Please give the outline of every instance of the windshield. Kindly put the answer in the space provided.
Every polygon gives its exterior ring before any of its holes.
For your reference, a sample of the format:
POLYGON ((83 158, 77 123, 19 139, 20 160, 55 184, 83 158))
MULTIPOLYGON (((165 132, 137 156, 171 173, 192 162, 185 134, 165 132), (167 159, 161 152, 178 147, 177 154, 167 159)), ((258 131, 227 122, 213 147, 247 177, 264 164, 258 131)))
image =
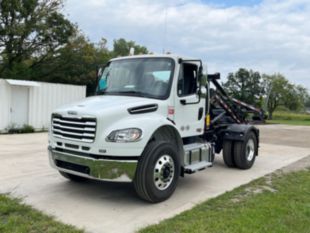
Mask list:
POLYGON ((113 61, 104 70, 99 80, 97 90, 97 94, 109 94, 137 96, 161 99, 165 99, 169 97, 170 85, 172 79, 174 66, 174 60, 167 58, 138 58, 136 59, 128 59, 113 61))

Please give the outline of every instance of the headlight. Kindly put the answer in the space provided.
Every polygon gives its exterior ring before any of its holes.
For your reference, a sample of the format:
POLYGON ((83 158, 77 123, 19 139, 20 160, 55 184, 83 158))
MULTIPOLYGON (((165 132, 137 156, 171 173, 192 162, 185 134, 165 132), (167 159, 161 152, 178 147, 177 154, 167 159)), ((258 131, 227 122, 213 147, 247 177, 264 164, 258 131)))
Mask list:
POLYGON ((137 128, 127 128, 129 129, 125 129, 112 131, 106 139, 106 141, 111 142, 133 142, 137 141, 141 138, 142 134, 142 130, 137 128))

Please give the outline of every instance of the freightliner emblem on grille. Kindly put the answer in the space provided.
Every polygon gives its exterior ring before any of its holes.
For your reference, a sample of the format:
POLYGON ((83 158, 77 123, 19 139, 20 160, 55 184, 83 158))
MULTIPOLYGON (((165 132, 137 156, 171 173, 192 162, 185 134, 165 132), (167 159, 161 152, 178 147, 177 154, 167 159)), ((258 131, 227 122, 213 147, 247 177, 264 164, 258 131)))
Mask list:
POLYGON ((68 111, 68 114, 71 115, 77 115, 77 112, 75 111, 68 111))

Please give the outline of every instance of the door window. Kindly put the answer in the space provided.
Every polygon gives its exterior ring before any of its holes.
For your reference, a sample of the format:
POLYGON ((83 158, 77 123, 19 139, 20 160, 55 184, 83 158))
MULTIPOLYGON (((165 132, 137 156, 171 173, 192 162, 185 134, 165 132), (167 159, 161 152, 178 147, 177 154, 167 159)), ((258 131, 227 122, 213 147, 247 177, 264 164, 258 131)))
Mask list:
POLYGON ((181 68, 181 69, 178 81, 178 96, 186 96, 194 94, 197 92, 197 77, 198 69, 197 65, 192 64, 188 64, 184 63, 181 68))

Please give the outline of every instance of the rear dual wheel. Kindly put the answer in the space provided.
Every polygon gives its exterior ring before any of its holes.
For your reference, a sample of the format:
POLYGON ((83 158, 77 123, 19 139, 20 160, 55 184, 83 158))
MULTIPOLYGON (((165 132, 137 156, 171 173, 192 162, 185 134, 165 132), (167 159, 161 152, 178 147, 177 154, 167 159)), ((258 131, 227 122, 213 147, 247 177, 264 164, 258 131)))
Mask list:
POLYGON ((249 132, 246 136, 244 141, 224 141, 223 146, 223 157, 225 164, 229 167, 236 167, 242 169, 248 169, 252 167, 254 163, 257 152, 258 145, 256 136, 253 132, 249 132))

